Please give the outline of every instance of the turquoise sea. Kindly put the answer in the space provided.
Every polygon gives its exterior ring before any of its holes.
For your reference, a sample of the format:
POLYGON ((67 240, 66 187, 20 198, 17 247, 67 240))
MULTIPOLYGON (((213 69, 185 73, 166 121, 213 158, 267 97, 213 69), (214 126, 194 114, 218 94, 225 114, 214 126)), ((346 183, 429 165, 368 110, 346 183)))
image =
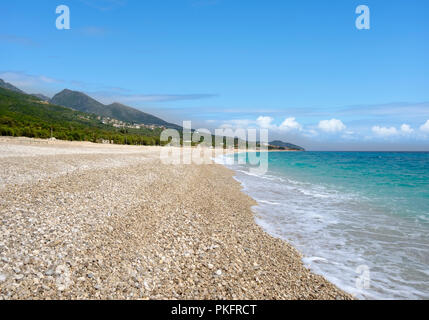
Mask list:
POLYGON ((236 173, 236 179, 242 183, 245 192, 259 202, 254 209, 257 222, 270 234, 291 242, 304 256, 304 262, 313 272, 321 274, 344 290, 364 299, 429 299, 429 153, 405 152, 273 152, 268 155, 268 172, 262 175, 249 172, 249 165, 229 165, 236 173))

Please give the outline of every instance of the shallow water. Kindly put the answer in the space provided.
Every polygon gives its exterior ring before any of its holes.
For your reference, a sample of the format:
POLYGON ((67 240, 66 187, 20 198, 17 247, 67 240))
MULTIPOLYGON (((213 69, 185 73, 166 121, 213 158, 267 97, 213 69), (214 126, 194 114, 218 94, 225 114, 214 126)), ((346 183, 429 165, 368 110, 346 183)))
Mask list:
POLYGON ((429 299, 429 153, 321 152, 278 152, 269 154, 269 171, 263 175, 249 174, 249 165, 230 165, 236 172, 236 179, 242 183, 244 191, 259 202, 255 208, 256 220, 267 232, 290 242, 304 254, 304 263, 315 272, 321 274, 344 290, 360 298, 373 299, 429 299))

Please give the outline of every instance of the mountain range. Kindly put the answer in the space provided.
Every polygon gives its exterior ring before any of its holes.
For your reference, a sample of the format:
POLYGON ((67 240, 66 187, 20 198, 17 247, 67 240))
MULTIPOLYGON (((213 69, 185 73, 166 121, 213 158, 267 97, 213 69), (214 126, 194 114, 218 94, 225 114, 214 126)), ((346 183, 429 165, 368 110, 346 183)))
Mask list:
POLYGON ((105 105, 81 92, 65 89, 54 96, 50 101, 50 103, 71 108, 78 111, 95 114, 102 117, 107 117, 134 124, 143 124, 148 125, 163 126, 167 128, 180 129, 182 128, 180 126, 167 122, 157 117, 152 115, 122 104, 116 103, 105 105))
POLYGON ((299 146, 289 143, 278 140, 273 141, 269 142, 269 146, 278 148, 279 149, 290 150, 305 151, 305 149, 299 146))
POLYGON ((136 145, 161 145, 166 143, 159 141, 163 128, 159 127, 135 126, 114 120, 114 122, 106 121, 95 114, 78 111, 65 107, 46 102, 36 96, 18 92, 15 90, 5 89, 0 87, 0 136, 5 136, 39 138, 44 139, 53 138, 61 140, 78 141, 86 141, 108 143, 136 145))
POLYGON ((11 84, 4 81, 5 80, 0 79, 0 88, 8 89, 9 90, 20 93, 25 93, 25 92, 19 89, 11 84))
MULTIPOLYGON (((148 141, 159 143, 159 137, 153 138, 160 133, 161 127, 183 130, 180 126, 165 121, 152 115, 119 103, 105 105, 81 92, 65 89, 57 94, 51 99, 43 94, 28 94, 11 84, 0 79, 0 88, 5 89, 0 91, 0 128, 4 131, 1 135, 10 134, 11 127, 15 127, 16 131, 27 136, 36 136, 45 137, 50 133, 45 130, 53 127, 55 123, 60 122, 64 125, 56 129, 67 139, 83 139, 87 140, 96 135, 104 138, 110 137, 119 130, 122 135, 128 135, 125 141, 130 143, 133 138, 136 143, 148 143, 148 141), (120 130, 107 124, 99 117, 114 119, 122 122, 119 128, 129 128, 120 130), (158 130, 139 129, 142 124, 148 126, 155 126, 158 130), (30 134, 21 130, 24 125, 29 130, 30 134), (30 123, 37 128, 28 128, 30 123)), ((290 150, 305 151, 303 147, 277 140, 269 143, 269 149, 274 150, 290 150)), ((124 136, 116 137, 116 141, 123 140, 124 136)))
MULTIPOLYGON (((66 107, 74 110, 92 114, 102 117, 107 117, 132 124, 138 124, 151 125, 181 130, 182 128, 176 124, 170 123, 150 114, 141 111, 131 107, 118 103, 114 103, 109 105, 105 105, 100 102, 81 92, 64 89, 64 90, 55 95, 52 99, 42 94, 31 94, 31 95, 49 103, 66 107)), ((5 89, 24 94, 26 93, 11 84, 0 79, 0 87, 5 89)))

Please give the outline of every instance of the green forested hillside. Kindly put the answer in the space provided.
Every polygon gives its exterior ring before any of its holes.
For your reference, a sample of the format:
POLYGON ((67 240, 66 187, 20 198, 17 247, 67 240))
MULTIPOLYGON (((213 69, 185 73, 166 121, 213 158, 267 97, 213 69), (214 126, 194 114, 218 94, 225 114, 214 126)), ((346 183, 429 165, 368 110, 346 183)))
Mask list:
POLYGON ((160 145, 159 137, 162 130, 161 128, 154 129, 144 128, 140 129, 122 128, 116 128, 110 125, 104 124, 95 115, 72 110, 68 108, 47 103, 34 96, 21 93, 2 88, 0 88, 0 136, 22 136, 40 138, 50 138, 51 136, 63 140, 70 140, 100 142, 102 140, 109 140, 119 144, 160 145))
POLYGON ((167 128, 171 128, 181 130, 180 126, 167 122, 159 118, 141 111, 118 103, 114 103, 109 105, 105 105, 81 92, 73 91, 66 89, 55 95, 51 100, 51 103, 63 106, 87 113, 92 113, 104 117, 108 117, 123 121, 130 123, 163 126, 167 128))
POLYGON ((305 149, 297 145, 286 142, 276 140, 268 143, 271 148, 283 149, 286 150, 290 150, 305 151, 305 149))

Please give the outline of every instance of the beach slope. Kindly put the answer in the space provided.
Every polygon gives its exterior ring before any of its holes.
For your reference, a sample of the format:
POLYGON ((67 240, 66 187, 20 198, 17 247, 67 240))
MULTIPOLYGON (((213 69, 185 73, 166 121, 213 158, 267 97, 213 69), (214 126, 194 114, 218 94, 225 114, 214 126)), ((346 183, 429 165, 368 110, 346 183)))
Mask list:
POLYGON ((311 273, 303 266, 300 254, 286 242, 271 237, 255 224, 251 206, 257 204, 241 191, 241 185, 233 179, 233 172, 220 165, 164 165, 159 160, 160 149, 155 147, 137 147, 42 141, 2 138, 0 144, 0 299, 275 299, 347 299, 352 298, 321 277, 311 273))

